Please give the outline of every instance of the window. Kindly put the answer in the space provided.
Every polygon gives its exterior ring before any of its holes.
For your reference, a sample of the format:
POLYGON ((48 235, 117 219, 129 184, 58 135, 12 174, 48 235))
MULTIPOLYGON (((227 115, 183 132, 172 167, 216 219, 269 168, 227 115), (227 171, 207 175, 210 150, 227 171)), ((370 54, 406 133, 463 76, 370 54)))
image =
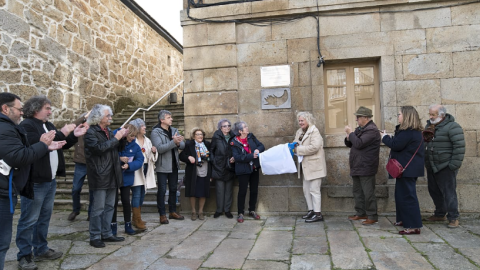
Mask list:
POLYGON ((356 117, 353 115, 360 106, 364 106, 372 110, 373 119, 378 125, 380 118, 379 83, 378 82, 378 63, 370 62, 372 63, 361 63, 347 64, 327 65, 324 67, 325 99, 325 109, 326 131, 329 134, 342 133, 346 125, 353 127, 357 127, 356 117))

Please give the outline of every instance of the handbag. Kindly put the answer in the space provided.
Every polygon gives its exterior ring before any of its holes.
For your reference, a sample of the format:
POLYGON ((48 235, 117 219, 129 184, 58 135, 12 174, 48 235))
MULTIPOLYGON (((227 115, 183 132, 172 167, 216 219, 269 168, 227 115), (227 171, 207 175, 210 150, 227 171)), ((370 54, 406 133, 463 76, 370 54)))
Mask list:
POLYGON ((421 141, 413 156, 412 157, 406 165, 405 168, 397 161, 399 160, 393 159, 392 159, 390 154, 389 159, 386 166, 387 172, 394 178, 401 178, 403 173, 413 159, 416 154, 418 151, 422 143, 422 141, 421 141))

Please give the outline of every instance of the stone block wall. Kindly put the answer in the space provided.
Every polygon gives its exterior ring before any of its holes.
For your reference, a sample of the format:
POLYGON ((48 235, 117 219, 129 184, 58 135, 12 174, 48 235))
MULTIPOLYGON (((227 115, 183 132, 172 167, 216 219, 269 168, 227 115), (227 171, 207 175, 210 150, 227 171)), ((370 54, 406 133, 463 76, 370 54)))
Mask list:
MULTIPOLYGON (((41 94, 47 95, 53 103, 53 121, 69 121, 80 113, 89 109, 96 103, 108 104, 117 110, 127 105, 149 106, 170 89, 183 79, 183 55, 129 9, 118 0, 0 0, 0 91, 16 93, 25 100, 34 95, 41 94)), ((177 90, 179 98, 184 94, 180 86, 177 90)))
MULTIPOLYGON (((379 72, 381 122, 376 125, 392 132, 397 122, 396 115, 400 106, 409 105, 415 106, 424 122, 428 119, 428 106, 434 103, 444 104, 465 130, 467 149, 466 157, 458 176, 458 192, 460 211, 480 213, 480 206, 474 199, 480 191, 479 152, 480 118, 478 86, 480 79, 480 4, 454 5, 464 1, 399 0, 383 1, 358 1, 342 0, 320 1, 308 0, 265 0, 190 9, 190 15, 196 18, 214 20, 264 19, 293 16, 320 11, 320 46, 327 65, 335 63, 378 60, 379 72), (330 16, 339 13, 363 13, 358 15, 330 16)), ((323 137, 329 175, 322 182, 322 210, 328 212, 353 212, 352 184, 349 175, 348 158, 349 150, 343 145, 344 134, 326 134, 323 67, 317 68, 318 62, 316 20, 310 17, 283 24, 273 24, 262 27, 236 22, 210 23, 190 20, 183 11, 182 24, 184 29, 185 119, 186 130, 199 125, 207 131, 207 137, 211 137, 216 128, 216 121, 225 117, 233 121, 242 120, 247 122, 250 130, 268 147, 291 141, 298 127, 295 116, 297 111, 309 111, 314 114, 323 137), (292 74, 292 109, 261 110, 261 96, 260 67, 273 65, 290 65, 292 74)), ((258 209, 265 212, 293 212, 307 210, 301 189, 302 183, 293 175, 261 176, 258 209)), ((394 192, 394 180, 389 180, 385 168, 390 149, 382 146, 381 159, 377 180, 379 207, 383 213, 395 211, 394 192)), ((428 193, 426 179, 418 179, 418 192, 422 211, 433 212, 433 204, 428 193)), ((207 4, 226 2, 215 0, 203 0, 207 4)))

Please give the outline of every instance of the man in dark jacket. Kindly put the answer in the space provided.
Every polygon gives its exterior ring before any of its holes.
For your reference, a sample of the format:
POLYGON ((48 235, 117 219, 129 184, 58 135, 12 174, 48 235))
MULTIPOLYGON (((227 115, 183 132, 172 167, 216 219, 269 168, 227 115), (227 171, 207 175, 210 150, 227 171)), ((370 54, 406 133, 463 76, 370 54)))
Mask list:
POLYGON ((24 115, 25 119, 20 125, 26 130, 29 143, 32 144, 38 143, 42 134, 51 131, 55 131, 55 141, 64 141, 68 142, 61 149, 50 152, 34 162, 31 169, 29 181, 33 183, 34 195, 33 199, 21 195, 21 215, 18 223, 16 241, 17 246, 19 250, 17 257, 20 269, 29 269, 30 267, 23 258, 32 254, 32 248, 36 261, 45 260, 56 260, 64 254, 49 248, 47 240, 48 228, 53 209, 55 193, 56 193, 56 176, 66 176, 64 155, 62 149, 67 149, 75 144, 78 136, 82 136, 86 132, 87 128, 82 125, 67 124, 59 132, 52 123, 48 121, 51 114, 51 102, 46 96, 34 96, 24 103, 24 115))
POLYGON ((111 108, 106 105, 95 104, 87 120, 90 127, 84 137, 85 155, 87 170, 87 175, 89 182, 89 187, 93 194, 93 202, 92 211, 90 217, 90 245, 97 248, 101 248, 105 247, 104 242, 117 242, 124 241, 124 237, 116 237, 112 232, 110 224, 114 213, 115 195, 119 187, 123 186, 123 182, 122 171, 118 154, 120 145, 119 141, 126 135, 126 131, 122 128, 114 135, 108 127, 111 123, 113 114, 111 108))
MULTIPOLYGON (((19 126, 23 113, 22 104, 19 97, 10 93, 0 93, 0 140, 3 144, 0 148, 0 221, 0 268, 3 269, 6 253, 9 248, 12 237, 12 224, 14 211, 17 200, 17 194, 21 193, 24 195, 32 194, 31 185, 27 185, 31 164, 44 156, 50 151, 60 149, 65 143, 65 141, 57 142, 53 142, 56 133, 52 131, 42 134, 37 143, 30 145, 27 139, 27 134, 23 127, 19 126)), ((28 264, 34 266, 32 255, 25 259, 28 264)))
POLYGON ((364 225, 372 225, 378 221, 377 208, 377 203, 375 193, 375 176, 378 170, 381 137, 377 127, 371 119, 373 117, 372 110, 362 106, 355 113, 358 126, 353 133, 350 126, 345 126, 345 131, 347 135, 344 142, 347 147, 351 148, 349 160, 350 166, 350 174, 353 180, 353 193, 355 201, 355 207, 356 215, 347 217, 351 220, 358 220, 367 219, 361 223, 364 225))
POLYGON ((463 130, 461 126, 457 123, 452 115, 448 114, 445 107, 441 105, 431 105, 429 109, 429 118, 424 133, 424 138, 426 142, 425 162, 425 166, 427 170, 428 188, 431 197, 435 205, 435 211, 433 215, 426 220, 431 221, 442 221, 449 220, 448 228, 457 228, 459 225, 458 201, 456 191, 456 176, 464 158, 465 150, 465 143, 463 130))

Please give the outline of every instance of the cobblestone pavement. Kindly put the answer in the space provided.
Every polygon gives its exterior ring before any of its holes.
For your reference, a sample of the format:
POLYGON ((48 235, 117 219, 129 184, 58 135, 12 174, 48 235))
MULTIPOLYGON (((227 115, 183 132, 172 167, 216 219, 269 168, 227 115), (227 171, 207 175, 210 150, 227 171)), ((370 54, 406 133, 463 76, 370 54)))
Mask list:
MULTIPOLYGON (((39 269, 116 269, 276 269, 395 269, 480 269, 480 218, 465 218, 461 220, 461 227, 454 229, 448 229, 445 223, 425 223, 420 235, 402 236, 398 234, 399 227, 393 227, 394 217, 381 216, 377 225, 363 226, 360 221, 349 221, 345 215, 326 216, 325 222, 307 224, 298 216, 263 216, 261 220, 252 220, 247 217, 242 225, 234 219, 227 219, 224 215, 215 220, 211 215, 202 221, 192 221, 187 218, 183 221, 170 220, 170 224, 160 226, 157 214, 144 214, 148 229, 146 232, 132 236, 124 234, 123 225, 119 225, 119 236, 126 236, 126 241, 119 243, 107 243, 105 248, 97 249, 89 246, 88 224, 85 211, 81 213, 74 222, 69 222, 67 218, 69 211, 55 211, 51 221, 49 235, 49 247, 64 252, 63 256, 55 261, 37 262, 39 269)), ((13 239, 11 246, 7 254, 5 269, 17 269, 16 253, 17 249, 13 239)))

